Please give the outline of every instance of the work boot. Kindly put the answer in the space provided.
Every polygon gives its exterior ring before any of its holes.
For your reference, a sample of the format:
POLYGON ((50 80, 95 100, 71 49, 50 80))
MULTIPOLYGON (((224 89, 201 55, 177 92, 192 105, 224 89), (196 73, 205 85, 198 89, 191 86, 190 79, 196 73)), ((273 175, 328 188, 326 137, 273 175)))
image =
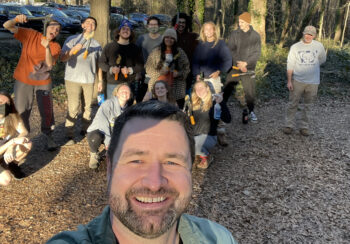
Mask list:
POLYGON ((90 156, 89 167, 92 169, 97 169, 99 165, 99 158, 98 153, 90 152, 90 156))
POLYGON ((50 151, 55 151, 58 147, 58 146, 53 139, 51 135, 46 135, 47 145, 47 150, 50 151))
POLYGON ((218 143, 220 146, 227 147, 228 145, 228 143, 226 137, 226 133, 218 130, 217 137, 218 143))
POLYGON ((70 127, 66 127, 65 133, 66 131, 66 143, 64 145, 66 146, 70 146, 75 144, 74 137, 74 126, 68 126, 70 127))

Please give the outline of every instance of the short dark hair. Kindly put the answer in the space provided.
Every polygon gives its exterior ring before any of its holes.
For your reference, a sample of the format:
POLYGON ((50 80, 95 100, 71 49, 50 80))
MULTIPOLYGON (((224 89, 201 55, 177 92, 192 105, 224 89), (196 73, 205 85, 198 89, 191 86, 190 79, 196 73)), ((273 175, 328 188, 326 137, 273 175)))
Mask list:
MULTIPOLYGON (((177 107, 171 104, 157 101, 158 100, 151 100, 149 101, 143 102, 130 107, 118 117, 115 121, 112 135, 110 144, 108 147, 108 152, 107 152, 112 164, 113 164, 113 157, 119 142, 121 133, 124 127, 127 122, 134 118, 147 118, 161 120, 165 120, 176 121, 180 123, 183 127, 186 133, 188 140, 190 149, 191 157, 191 162, 193 162, 195 157, 195 146, 192 128, 190 124, 188 116, 177 107)), ((115 166, 111 165, 112 169, 115 166)))
POLYGON ((89 16, 82 21, 83 24, 86 20, 90 19, 94 20, 95 24, 95 29, 97 29, 97 21, 94 17, 90 16, 89 16))
POLYGON ((160 24, 160 19, 159 18, 155 16, 152 16, 148 18, 147 21, 147 26, 149 24, 151 20, 156 20, 159 26, 160 24))

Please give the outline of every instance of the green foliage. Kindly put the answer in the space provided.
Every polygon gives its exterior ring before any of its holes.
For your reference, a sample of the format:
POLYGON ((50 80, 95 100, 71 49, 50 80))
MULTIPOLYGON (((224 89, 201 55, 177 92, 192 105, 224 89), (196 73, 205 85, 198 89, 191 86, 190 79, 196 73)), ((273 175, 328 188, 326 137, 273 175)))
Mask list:
POLYGON ((2 43, 2 46, 0 50, 0 84, 1 90, 4 90, 11 93, 13 91, 13 87, 15 79, 13 77, 13 73, 17 64, 19 57, 20 53, 20 49, 19 45, 12 44, 8 43, 10 44, 4 45, 2 43))
POLYGON ((256 71, 257 89, 258 97, 264 101, 269 100, 275 98, 279 98, 286 97, 288 92, 286 85, 286 61, 288 53, 288 50, 271 45, 266 45, 268 46, 262 48, 261 56, 257 64, 256 71))

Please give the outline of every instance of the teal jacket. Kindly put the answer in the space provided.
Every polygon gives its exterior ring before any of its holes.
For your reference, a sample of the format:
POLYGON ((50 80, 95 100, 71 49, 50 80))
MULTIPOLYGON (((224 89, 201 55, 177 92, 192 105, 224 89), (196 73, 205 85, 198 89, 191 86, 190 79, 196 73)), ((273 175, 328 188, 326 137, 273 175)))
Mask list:
MULTIPOLYGON (((209 220, 185 214, 183 214, 180 218, 178 229, 181 239, 184 244, 210 244, 214 243, 223 244, 237 244, 232 235, 226 228, 216 223, 209 220)), ((110 209, 108 205, 103 211, 103 213, 86 225, 80 225, 77 231, 65 231, 56 235, 47 242, 47 244, 70 244, 75 243, 84 244, 88 244, 92 243, 97 244, 119 244, 113 233, 110 221, 110 209)))

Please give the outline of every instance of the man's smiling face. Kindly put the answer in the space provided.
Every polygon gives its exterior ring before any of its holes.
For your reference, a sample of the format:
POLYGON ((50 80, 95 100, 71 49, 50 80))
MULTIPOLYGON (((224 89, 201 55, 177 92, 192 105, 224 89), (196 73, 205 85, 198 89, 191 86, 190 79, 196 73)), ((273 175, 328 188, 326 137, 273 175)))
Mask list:
POLYGON ((118 222, 125 226, 134 233, 145 238, 156 238, 163 234, 173 226, 187 207, 190 201, 192 192, 191 163, 191 157, 189 143, 184 129, 179 122, 167 120, 144 119, 137 117, 128 121, 122 130, 118 145, 112 160, 111 160, 114 165, 109 175, 109 202, 111 209, 118 222))

